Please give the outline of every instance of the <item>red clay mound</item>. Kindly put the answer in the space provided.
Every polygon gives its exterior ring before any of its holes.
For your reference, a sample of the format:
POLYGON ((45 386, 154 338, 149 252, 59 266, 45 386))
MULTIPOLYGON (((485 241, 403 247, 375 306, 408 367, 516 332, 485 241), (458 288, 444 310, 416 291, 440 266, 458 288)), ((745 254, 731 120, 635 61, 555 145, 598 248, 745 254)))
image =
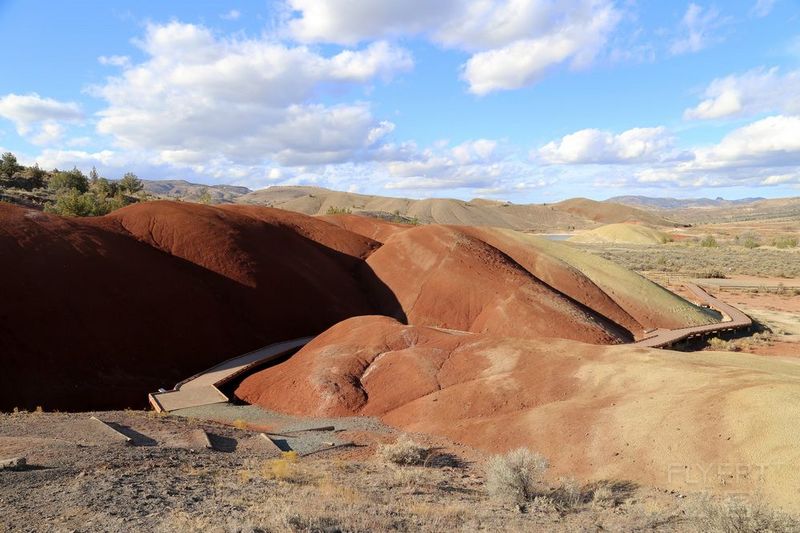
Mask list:
POLYGON ((599 344, 617 343, 632 340, 630 333, 591 309, 542 282, 501 250, 478 238, 481 233, 462 227, 430 225, 407 230, 395 235, 368 258, 367 263, 396 296, 411 324, 427 325, 450 329, 534 338, 543 337, 559 337, 599 344))
POLYGON ((378 243, 313 218, 266 208, 218 208, 185 203, 155 202, 130 206, 103 218, 64 218, 0 203, 0 275, 3 281, 0 315, 0 409, 41 406, 62 409, 93 409, 144 405, 147 391, 170 385, 219 361, 273 342, 315 334, 346 317, 381 312, 372 302, 382 287, 361 261, 378 243))
POLYGON ((796 403, 800 386, 800 368, 793 361, 730 353, 681 353, 625 346, 595 346, 559 339, 538 340, 447 332, 425 327, 406 326, 385 317, 357 317, 333 326, 284 363, 247 377, 235 392, 240 399, 279 411, 318 416, 364 415, 381 417, 385 422, 408 431, 433 433, 495 453, 524 445, 543 454, 551 460, 555 476, 565 474, 583 479, 626 479, 681 490, 756 490, 775 503, 797 506, 800 472, 794 467, 800 459, 796 441, 800 411, 774 408, 796 403), (745 465, 762 468, 752 480, 722 474, 745 465))
POLYGON ((0 203, 0 275, 5 282, 0 307, 0 409, 37 406, 62 409, 93 409, 142 405, 147 392, 177 382, 220 361, 274 342, 318 334, 337 322, 354 316, 380 314, 418 325, 525 338, 557 337, 597 344, 628 342, 651 322, 705 320, 705 315, 684 301, 620 267, 595 265, 601 260, 568 247, 558 248, 515 232, 435 225, 412 227, 356 217, 332 217, 333 222, 296 213, 255 206, 214 206, 163 201, 135 204, 100 218, 63 218, 0 203))

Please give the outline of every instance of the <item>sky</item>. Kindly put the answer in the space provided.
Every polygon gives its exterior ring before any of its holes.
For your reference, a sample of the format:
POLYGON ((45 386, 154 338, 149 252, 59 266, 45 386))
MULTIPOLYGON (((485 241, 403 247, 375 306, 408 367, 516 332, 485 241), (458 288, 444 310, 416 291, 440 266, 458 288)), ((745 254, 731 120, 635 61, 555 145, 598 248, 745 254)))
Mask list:
POLYGON ((312 185, 360 193, 412 197, 496 198, 518 203, 554 201, 577 196, 599 199, 630 194, 666 197, 776 197, 800 195, 800 0, 655 1, 617 0, 296 0, 213 2, 182 1, 0 0, 0 151, 12 151, 23 164, 38 163, 41 168, 97 168, 102 175, 115 179, 130 171, 145 179, 181 179, 204 184, 236 184, 256 189, 274 185, 312 185))

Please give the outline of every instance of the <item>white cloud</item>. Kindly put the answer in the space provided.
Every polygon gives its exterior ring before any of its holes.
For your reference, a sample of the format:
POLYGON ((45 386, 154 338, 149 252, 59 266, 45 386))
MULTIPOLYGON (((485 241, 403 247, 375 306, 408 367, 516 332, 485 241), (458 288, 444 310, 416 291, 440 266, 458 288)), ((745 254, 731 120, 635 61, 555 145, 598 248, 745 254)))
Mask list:
POLYGON ((245 40, 219 38, 202 26, 173 22, 165 25, 150 25, 139 45, 149 56, 144 62, 123 68, 122 74, 93 89, 94 94, 106 100, 108 106, 99 112, 98 132, 112 136, 124 149, 153 151, 161 160, 177 165, 186 164, 200 170, 200 162, 216 156, 232 164, 254 165, 273 160, 285 165, 318 164, 357 159, 390 132, 393 124, 373 118, 368 104, 358 103, 326 106, 309 102, 327 86, 369 83, 378 78, 385 79, 411 68, 413 63, 409 53, 384 42, 376 42, 361 50, 346 50, 328 58, 304 46, 290 47, 265 38, 245 40))
POLYGON ((369 39, 391 37, 403 34, 412 34, 423 33, 444 23, 450 17, 464 9, 466 3, 462 0, 442 0, 434 2, 427 0, 408 0, 404 1, 380 0, 364 0, 357 2, 346 0, 288 0, 287 4, 291 11, 299 12, 301 16, 288 21, 288 28, 292 36, 304 42, 327 42, 350 45, 369 39))
POLYGON ((235 9, 231 9, 231 10, 219 16, 224 20, 229 20, 231 21, 239 19, 241 15, 240 11, 235 9))
POLYGON ((64 132, 64 127, 60 122, 75 122, 81 120, 83 115, 78 104, 71 102, 63 102, 50 98, 43 98, 37 94, 19 95, 13 93, 0 98, 0 116, 12 121, 15 125, 18 134, 29 139, 36 144, 48 144, 59 140, 64 132))
POLYGON ((687 168, 719 168, 742 167, 770 167, 800 165, 800 117, 777 115, 765 118, 734 130, 728 134, 717 144, 708 148, 697 149, 695 160, 687 168))
POLYGON ((800 69, 781 74, 777 67, 769 69, 758 68, 739 75, 733 75, 713 80, 704 91, 705 99, 696 106, 684 112, 684 119, 711 119, 727 117, 748 116, 767 112, 800 113, 800 69))
POLYGON ((697 52, 718 41, 719 37, 713 34, 725 21, 720 15, 719 11, 713 7, 705 9, 695 3, 690 3, 681 21, 679 36, 671 42, 670 50, 672 54, 677 55, 697 52))
POLYGON ((639 168, 635 173, 634 182, 653 186, 673 185, 687 187, 725 187, 737 185, 764 186, 784 185, 788 183, 800 183, 800 117, 777 115, 759 120, 730 132, 717 143, 709 146, 692 149, 692 157, 684 161, 672 161, 665 164, 639 168))
POLYGON ((611 0, 567 0, 559 2, 540 0, 447 0, 435 2, 417 0, 393 1, 366 0, 354 3, 347 0, 288 0, 289 8, 301 16, 288 21, 288 32, 302 41, 353 44, 363 40, 404 35, 421 35, 440 45, 474 53, 462 68, 462 77, 468 82, 470 91, 479 94, 524 87, 538 81, 548 68, 567 62, 573 67, 580 68, 589 65, 604 46, 620 19, 620 14, 611 0))
POLYGON ((35 144, 40 145, 49 145, 61 139, 65 131, 65 128, 57 122, 53 121, 47 121, 42 123, 37 134, 31 137, 31 141, 35 144))
POLYGON ((107 66, 122 67, 128 67, 130 64, 130 58, 127 56, 113 55, 111 56, 102 56, 98 57, 98 62, 103 65, 107 66))
POLYGON ((750 12, 751 16, 762 18, 770 14, 774 7, 776 0, 756 0, 750 12))
POLYGON ((385 189, 410 191, 471 189, 476 192, 494 190, 510 191, 513 183, 528 183, 536 172, 531 164, 517 160, 500 147, 500 142, 489 139, 478 139, 464 142, 451 148, 444 143, 436 143, 433 147, 421 150, 413 146, 405 146, 403 151, 394 152, 400 156, 380 164, 391 178, 383 184, 385 189))
POLYGON ((661 160, 665 158, 670 152, 674 141, 664 127, 653 127, 649 128, 634 128, 618 134, 595 129, 584 129, 565 136, 558 141, 550 142, 532 153, 533 158, 538 157, 549 163, 558 164, 627 164, 661 160))

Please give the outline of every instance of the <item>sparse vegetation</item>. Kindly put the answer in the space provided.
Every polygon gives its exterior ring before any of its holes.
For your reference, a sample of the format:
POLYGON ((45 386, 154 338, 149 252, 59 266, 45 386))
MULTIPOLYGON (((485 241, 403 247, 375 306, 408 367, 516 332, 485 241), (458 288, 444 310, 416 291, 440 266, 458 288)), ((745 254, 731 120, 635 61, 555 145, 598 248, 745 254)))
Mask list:
POLYGON ((734 240, 735 244, 737 244, 749 249, 758 248, 761 244, 761 237, 756 233, 751 231, 747 231, 737 236, 734 240))
POLYGON ((548 462, 543 456, 524 448, 520 448, 503 455, 494 456, 487 462, 486 473, 486 489, 491 496, 501 500, 512 501, 518 505, 522 505, 533 500, 535 496, 540 494, 544 475, 548 467, 548 462))
POLYGON ((773 238, 771 242, 771 245, 779 249, 794 248, 798 247, 798 237, 793 235, 780 235, 773 238))
POLYGON ((726 340, 719 337, 712 337, 707 342, 708 348, 715 351, 727 351, 736 352, 747 351, 756 346, 770 345, 773 339, 773 334, 768 331, 760 331, 750 336, 741 338, 726 340))
POLYGON ((14 154, 7 152, 0 157, 0 196, 3 200, 44 209, 49 212, 65 216, 96 216, 103 215, 143 198, 143 182, 133 173, 126 173, 120 181, 114 181, 101 177, 97 169, 93 167, 88 177, 76 167, 69 171, 61 171, 57 169, 47 172, 35 165, 28 167, 19 164, 14 154))
POLYGON ((793 251, 761 247, 756 249, 749 249, 736 246, 722 246, 705 248, 684 244, 674 244, 655 246, 605 245, 593 245, 581 244, 580 248, 615 262, 631 270, 672 273, 679 273, 686 277, 705 278, 725 278, 735 274, 739 274, 769 277, 780 277, 791 278, 800 277, 800 262, 793 251))
POLYGON ((352 210, 346 207, 342 208, 333 206, 331 206, 326 210, 326 215, 339 215, 352 214, 352 210))
POLYGON ((693 524, 698 530, 710 533, 788 533, 800 531, 800 521, 789 516, 770 509, 759 501, 748 501, 732 497, 721 501, 717 501, 707 498, 699 500, 690 511, 693 524))
POLYGON ((429 455, 429 449, 420 445, 406 436, 403 436, 393 443, 381 445, 378 450, 378 456, 389 462, 399 465, 420 465, 424 464, 429 455))
POLYGON ((719 246, 715 238, 711 235, 705 235, 699 242, 700 246, 707 248, 715 248, 719 246))

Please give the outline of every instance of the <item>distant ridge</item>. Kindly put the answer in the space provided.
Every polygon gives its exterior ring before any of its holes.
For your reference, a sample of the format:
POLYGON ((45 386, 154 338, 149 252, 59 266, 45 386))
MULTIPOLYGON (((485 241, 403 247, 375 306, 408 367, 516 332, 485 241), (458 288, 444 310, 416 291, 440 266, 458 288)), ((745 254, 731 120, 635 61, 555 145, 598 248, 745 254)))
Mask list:
POLYGON ((349 213, 400 222, 445 224, 475 226, 489 226, 537 233, 591 228, 602 224, 629 222, 671 227, 678 225, 659 214, 634 207, 585 199, 575 199, 557 203, 527 204, 514 204, 510 202, 477 198, 469 201, 442 198, 424 199, 420 200, 359 194, 308 186, 275 186, 253 191, 245 187, 194 184, 183 180, 145 181, 145 190, 159 197, 197 202, 204 201, 215 204, 236 203, 267 206, 310 215, 325 215, 335 213, 349 213))
POLYGON ((762 197, 755 197, 733 200, 729 200, 718 197, 714 199, 707 198, 687 199, 683 199, 664 197, 654 197, 631 195, 617 196, 608 199, 607 202, 613 202, 640 208, 671 209, 696 208, 709 207, 726 207, 752 203, 766 199, 762 197))
POLYGON ((142 180, 145 190, 154 195, 164 198, 198 202, 202 200, 204 195, 207 194, 211 203, 232 203, 237 197, 253 192, 249 188, 241 186, 225 185, 208 185, 192 183, 184 180, 142 180))

